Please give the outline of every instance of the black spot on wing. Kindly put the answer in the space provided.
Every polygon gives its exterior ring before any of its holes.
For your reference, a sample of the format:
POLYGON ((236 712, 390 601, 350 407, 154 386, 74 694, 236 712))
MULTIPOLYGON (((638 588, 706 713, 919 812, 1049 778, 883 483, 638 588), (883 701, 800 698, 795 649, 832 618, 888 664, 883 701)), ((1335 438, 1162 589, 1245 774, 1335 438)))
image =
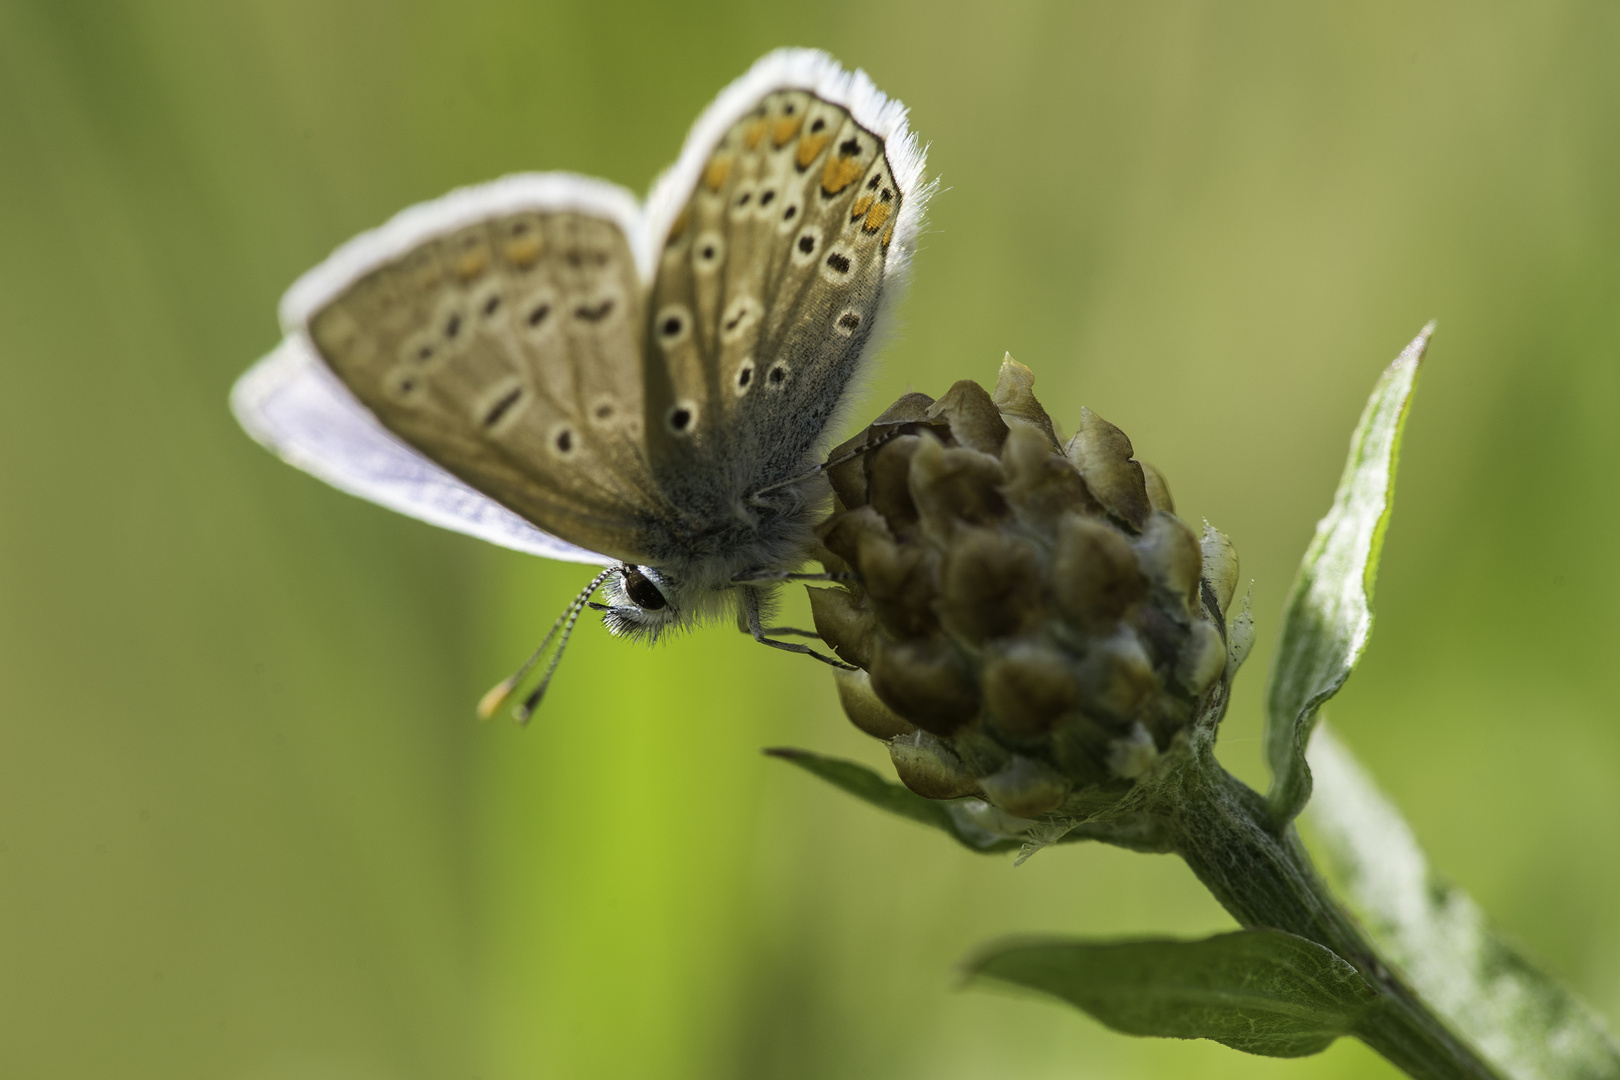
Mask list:
POLYGON ((523 397, 524 389, 520 386, 513 388, 496 401, 486 413, 481 422, 486 429, 494 427, 523 397))
POLYGON ((614 298, 605 298, 594 304, 579 304, 574 310, 575 317, 589 323, 599 323, 611 313, 615 305, 614 298))

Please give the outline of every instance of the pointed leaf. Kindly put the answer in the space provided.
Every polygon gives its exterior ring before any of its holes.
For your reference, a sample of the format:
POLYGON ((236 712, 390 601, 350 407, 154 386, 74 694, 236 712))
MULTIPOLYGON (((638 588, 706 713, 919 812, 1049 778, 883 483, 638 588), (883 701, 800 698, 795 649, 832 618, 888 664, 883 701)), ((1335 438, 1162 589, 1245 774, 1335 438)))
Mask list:
POLYGON ((1382 541, 1389 519, 1399 447, 1410 398, 1434 324, 1430 323, 1381 376, 1353 434, 1349 456, 1331 509, 1319 523, 1296 578, 1286 607, 1268 693, 1266 747, 1274 779, 1268 798, 1278 825, 1293 819, 1310 797, 1311 779, 1304 752, 1321 706, 1341 688, 1364 650, 1372 626, 1372 596, 1382 541))
POLYGON ((1112 1029, 1131 1035, 1211 1039, 1252 1054, 1293 1058, 1320 1052, 1341 1035, 1350 1034, 1375 1001, 1375 993, 1348 962, 1320 945, 1278 930, 1246 930, 1197 941, 1152 940, 1100 943, 1054 940, 997 944, 967 963, 968 973, 1043 992, 1075 1005, 1112 1029))
POLYGON ((986 853, 1016 850, 1021 846, 1021 840, 1001 836, 973 826, 962 814, 953 812, 954 804, 925 798, 899 784, 886 781, 871 769, 858 763, 794 748, 773 748, 765 751, 768 755, 784 759, 881 809, 944 831, 964 846, 976 852, 986 853))
POLYGON ((1317 789, 1304 818, 1313 848, 1386 958, 1394 962, 1421 997, 1488 1061, 1513 1080, 1617 1080, 1620 1076, 1620 1053, 1595 1014, 1555 979, 1538 970, 1490 925, 1477 905, 1460 889, 1434 874, 1408 826, 1329 728, 1318 731, 1309 752, 1317 789))

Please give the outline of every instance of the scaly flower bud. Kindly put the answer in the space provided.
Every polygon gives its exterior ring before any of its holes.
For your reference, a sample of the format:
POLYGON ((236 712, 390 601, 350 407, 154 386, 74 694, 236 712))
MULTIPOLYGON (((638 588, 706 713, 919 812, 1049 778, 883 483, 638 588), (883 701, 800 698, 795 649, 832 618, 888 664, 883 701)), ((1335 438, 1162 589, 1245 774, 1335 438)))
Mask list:
POLYGON ((860 670, 838 673, 841 702, 856 727, 887 742, 898 776, 912 791, 935 800, 976 796, 1016 819, 1087 820, 1117 804, 1197 724, 1218 724, 1242 642, 1227 643, 1226 614, 1237 585, 1237 557, 1226 537, 1206 526, 1202 539, 1174 514, 1168 487, 1156 470, 1136 460, 1130 440, 1115 426, 1082 408, 1079 429, 1065 444, 1032 392, 1032 372, 1007 357, 993 396, 971 381, 959 381, 939 401, 909 393, 832 456, 870 446, 829 471, 839 505, 819 530, 828 569, 854 575, 847 587, 810 590, 817 631, 840 657, 860 670))

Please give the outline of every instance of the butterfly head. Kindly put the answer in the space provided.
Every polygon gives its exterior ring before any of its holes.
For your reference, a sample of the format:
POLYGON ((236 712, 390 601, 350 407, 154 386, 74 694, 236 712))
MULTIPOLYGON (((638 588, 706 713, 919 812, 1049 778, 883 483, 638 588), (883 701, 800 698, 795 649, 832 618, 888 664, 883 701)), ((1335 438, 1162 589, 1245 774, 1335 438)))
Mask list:
POLYGON ((690 616, 683 589, 667 573, 649 566, 624 564, 614 569, 602 586, 609 603, 590 605, 603 613, 603 621, 612 634, 653 641, 664 631, 680 624, 690 616))

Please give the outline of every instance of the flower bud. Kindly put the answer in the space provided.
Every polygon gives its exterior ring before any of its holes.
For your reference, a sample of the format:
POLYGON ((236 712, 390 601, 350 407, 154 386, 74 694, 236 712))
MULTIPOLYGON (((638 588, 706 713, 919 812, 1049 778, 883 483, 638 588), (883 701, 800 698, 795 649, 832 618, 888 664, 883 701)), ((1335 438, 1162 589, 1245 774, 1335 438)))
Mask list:
POLYGON ((929 798, 946 799, 975 795, 979 791, 975 775, 954 752, 938 738, 926 731, 915 731, 895 738, 889 742, 891 759, 900 778, 912 790, 929 798))
POLYGON ((880 637, 870 671, 873 690, 884 703, 915 726, 946 737, 975 718, 979 710, 978 692, 969 659, 941 634, 934 637, 895 641, 880 637))
POLYGON ((862 670, 838 675, 841 702, 856 727, 887 742, 899 778, 915 792, 935 800, 974 797, 1009 819, 1077 821, 1102 814, 1157 771, 1193 724, 1217 724, 1232 670, 1225 619, 1237 585, 1237 559, 1229 540, 1207 525, 1201 537, 1175 515, 1168 485, 1158 471, 1139 462, 1124 432, 1084 409, 1080 429, 1065 443, 1033 393, 1033 374, 1007 357, 992 395, 973 382, 958 382, 938 401, 908 394, 836 453, 874 446, 831 471, 839 508, 818 529, 829 567, 854 576, 847 586, 811 591, 816 630, 838 656, 862 670))
POLYGON ((912 735, 917 729, 895 713, 873 691, 868 673, 863 670, 850 671, 835 669, 840 701, 847 715, 860 730, 877 738, 891 740, 903 735, 912 735))

